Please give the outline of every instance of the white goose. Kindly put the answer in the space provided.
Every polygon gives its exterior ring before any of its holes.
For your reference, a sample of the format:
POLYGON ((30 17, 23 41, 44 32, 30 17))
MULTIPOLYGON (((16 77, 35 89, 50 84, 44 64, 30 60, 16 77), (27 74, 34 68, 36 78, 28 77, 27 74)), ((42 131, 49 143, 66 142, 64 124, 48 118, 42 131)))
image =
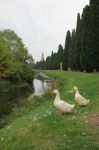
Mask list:
POLYGON ((78 88, 75 86, 76 87, 72 87, 74 88, 68 92, 75 92, 75 100, 79 106, 86 106, 89 102, 89 100, 85 99, 79 92, 78 88))
POLYGON ((60 94, 58 90, 56 88, 52 93, 56 95, 54 102, 54 105, 61 114, 68 112, 69 113, 72 111, 75 105, 73 104, 69 104, 60 99, 60 94))

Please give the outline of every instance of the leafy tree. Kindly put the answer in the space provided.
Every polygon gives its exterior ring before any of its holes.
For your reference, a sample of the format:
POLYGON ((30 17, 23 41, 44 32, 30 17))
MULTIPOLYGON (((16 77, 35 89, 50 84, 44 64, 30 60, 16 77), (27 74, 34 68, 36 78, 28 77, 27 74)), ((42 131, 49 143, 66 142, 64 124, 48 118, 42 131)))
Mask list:
MULTIPOLYGON (((0 32, 0 77, 1 77, 18 80, 24 80, 24 78, 23 76, 27 75, 26 74, 25 70, 23 74, 22 75, 22 71, 24 67, 25 64, 28 67, 29 69, 31 65, 31 73, 33 73, 33 66, 34 61, 31 55, 28 54, 28 50, 24 45, 21 39, 22 38, 19 38, 15 32, 11 30, 5 30, 0 32)), ((32 80, 33 78, 33 74, 32 75, 32 80)), ((27 79, 25 80, 30 80, 28 79, 27 79)))
POLYGON ((0 32, 0 77, 5 77, 5 78, 10 76, 11 74, 11 65, 13 61, 13 54, 9 46, 9 44, 3 36, 2 32, 0 32))
POLYGON ((18 103, 17 100, 20 96, 25 95, 26 93, 31 91, 31 88, 33 91, 33 83, 32 83, 34 75, 34 70, 33 72, 34 66, 34 61, 32 55, 28 54, 28 50, 24 45, 21 39, 22 38, 19 38, 15 32, 11 30, 3 30, 5 31, 0 31, 0 116, 2 116, 11 112, 13 106, 18 103))

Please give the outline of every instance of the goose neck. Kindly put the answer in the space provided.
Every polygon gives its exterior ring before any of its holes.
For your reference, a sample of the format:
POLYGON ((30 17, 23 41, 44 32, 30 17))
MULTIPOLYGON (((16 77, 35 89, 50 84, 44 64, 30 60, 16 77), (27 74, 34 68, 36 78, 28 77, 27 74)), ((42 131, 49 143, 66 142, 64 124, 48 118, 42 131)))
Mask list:
POLYGON ((79 92, 80 91, 76 90, 76 94, 79 94, 79 92))
POLYGON ((55 98, 55 101, 60 100, 60 94, 58 93, 55 98))

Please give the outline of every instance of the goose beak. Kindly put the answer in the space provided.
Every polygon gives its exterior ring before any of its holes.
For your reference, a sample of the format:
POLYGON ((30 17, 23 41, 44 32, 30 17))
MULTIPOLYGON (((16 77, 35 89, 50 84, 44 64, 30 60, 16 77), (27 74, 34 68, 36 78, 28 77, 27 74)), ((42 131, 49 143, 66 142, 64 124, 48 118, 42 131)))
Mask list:
POLYGON ((53 95, 55 95, 55 93, 53 92, 50 93, 53 95))

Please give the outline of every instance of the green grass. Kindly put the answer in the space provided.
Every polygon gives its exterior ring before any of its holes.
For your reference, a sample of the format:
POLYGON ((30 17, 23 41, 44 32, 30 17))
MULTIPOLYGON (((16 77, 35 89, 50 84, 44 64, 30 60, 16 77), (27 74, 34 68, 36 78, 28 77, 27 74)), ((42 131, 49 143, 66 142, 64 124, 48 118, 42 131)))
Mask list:
POLYGON ((79 108, 76 106, 73 112, 73 113, 62 116, 59 115, 57 111, 54 107, 53 105, 54 97, 48 92, 40 98, 36 97, 31 101, 29 101, 24 104, 24 107, 19 110, 15 110, 11 117, 10 118, 9 124, 6 128, 0 129, 0 149, 3 150, 98 150, 99 148, 99 74, 91 74, 75 72, 52 71, 46 71, 46 74, 52 77, 55 81, 55 83, 54 88, 58 88, 61 94, 61 98, 66 101, 70 103, 75 103, 74 98, 74 94, 70 94, 66 92, 75 85, 79 87, 80 93, 90 100, 89 106, 85 107, 79 108))

